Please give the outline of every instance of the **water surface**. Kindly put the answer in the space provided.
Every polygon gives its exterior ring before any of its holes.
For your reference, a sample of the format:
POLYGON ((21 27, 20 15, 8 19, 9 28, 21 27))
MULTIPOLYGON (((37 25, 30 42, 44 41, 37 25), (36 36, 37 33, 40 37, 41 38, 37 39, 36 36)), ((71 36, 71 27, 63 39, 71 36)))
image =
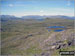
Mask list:
POLYGON ((52 31, 57 32, 64 31, 66 28, 63 26, 51 26, 47 27, 48 31, 52 31))

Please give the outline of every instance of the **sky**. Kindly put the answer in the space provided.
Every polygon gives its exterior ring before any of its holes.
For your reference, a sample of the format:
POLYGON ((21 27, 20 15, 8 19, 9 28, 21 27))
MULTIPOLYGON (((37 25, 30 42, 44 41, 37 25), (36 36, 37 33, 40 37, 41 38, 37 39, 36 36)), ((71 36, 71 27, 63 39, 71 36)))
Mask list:
POLYGON ((39 16, 48 15, 52 16, 55 15, 61 15, 70 16, 74 16, 74 3, 75 1, 73 0, 2 0, 0 1, 1 3, 1 15, 12 15, 20 17, 22 16, 31 15, 41 15, 39 16))

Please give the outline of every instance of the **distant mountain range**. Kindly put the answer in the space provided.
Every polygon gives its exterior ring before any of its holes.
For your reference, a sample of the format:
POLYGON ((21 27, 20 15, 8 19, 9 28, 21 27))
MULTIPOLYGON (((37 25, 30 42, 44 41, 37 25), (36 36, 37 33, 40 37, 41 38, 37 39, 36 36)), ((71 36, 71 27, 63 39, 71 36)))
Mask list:
POLYGON ((18 20, 30 19, 43 19, 47 18, 58 19, 56 18, 63 19, 75 19, 75 17, 63 16, 59 15, 55 16, 45 16, 35 15, 23 16, 20 18, 15 16, 5 15, 0 15, 1 19, 0 18, 1 21, 8 20, 16 20, 20 19, 18 20))
POLYGON ((55 18, 53 19, 58 18, 69 19, 75 19, 75 17, 63 16, 58 15, 56 16, 43 16, 35 15, 31 15, 29 16, 24 16, 21 18, 26 19, 40 19, 51 18, 55 18))
POLYGON ((3 22, 10 20, 19 20, 17 19, 21 20, 21 18, 9 15, 0 15, 0 20, 3 22))

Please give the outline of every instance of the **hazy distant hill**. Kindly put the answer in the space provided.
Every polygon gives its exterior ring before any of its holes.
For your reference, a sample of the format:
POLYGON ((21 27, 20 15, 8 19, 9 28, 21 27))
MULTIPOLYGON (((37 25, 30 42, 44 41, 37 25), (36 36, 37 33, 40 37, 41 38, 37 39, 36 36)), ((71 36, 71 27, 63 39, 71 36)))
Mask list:
POLYGON ((2 23, 3 22, 10 20, 21 20, 21 18, 13 16, 7 15, 0 15, 0 19, 2 23))
POLYGON ((34 15, 30 15, 28 16, 24 16, 21 18, 26 19, 39 19, 50 18, 55 18, 66 19, 75 19, 75 17, 63 16, 59 15, 55 16, 44 16, 34 15))
POLYGON ((7 15, 0 15, 1 18, 0 19, 1 21, 12 20, 18 20, 31 19, 42 19, 40 20, 47 18, 57 19, 55 18, 63 19, 75 19, 75 17, 63 16, 58 15, 56 16, 45 16, 35 15, 23 16, 20 18, 15 16, 7 15))
POLYGON ((34 15, 30 15, 28 16, 24 16, 21 18, 26 19, 40 19, 44 18, 44 16, 34 15))

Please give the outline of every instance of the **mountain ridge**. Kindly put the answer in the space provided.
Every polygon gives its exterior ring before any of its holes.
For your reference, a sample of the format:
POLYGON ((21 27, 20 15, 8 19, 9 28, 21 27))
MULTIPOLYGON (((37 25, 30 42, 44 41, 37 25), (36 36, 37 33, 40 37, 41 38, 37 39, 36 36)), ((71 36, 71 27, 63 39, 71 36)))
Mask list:
POLYGON ((66 19, 75 19, 74 15, 73 17, 72 17, 61 15, 52 16, 48 16, 44 15, 45 16, 35 15, 31 15, 19 17, 14 16, 10 15, 0 15, 1 19, 5 18, 10 19, 42 19, 49 18, 56 19, 54 18, 66 19))

